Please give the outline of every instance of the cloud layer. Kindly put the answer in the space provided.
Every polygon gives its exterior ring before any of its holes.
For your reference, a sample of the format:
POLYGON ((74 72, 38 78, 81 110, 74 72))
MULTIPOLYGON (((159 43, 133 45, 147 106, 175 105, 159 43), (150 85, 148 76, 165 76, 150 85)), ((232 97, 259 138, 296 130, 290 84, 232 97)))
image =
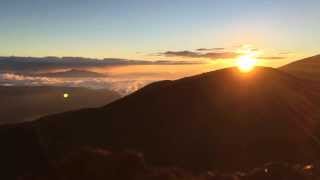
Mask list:
POLYGON ((58 69, 68 69, 81 68, 81 69, 97 67, 111 67, 116 66, 139 65, 179 65, 194 64, 198 64, 202 62, 198 61, 179 61, 171 60, 151 61, 137 60, 119 59, 109 58, 101 59, 97 59, 77 57, 61 57, 63 58, 55 57, 43 57, 39 58, 35 57, 0 57, 0 72, 21 72, 32 71, 30 72, 38 71, 42 71, 58 69))
POLYGON ((216 51, 225 50, 225 48, 221 48, 223 47, 219 48, 198 48, 197 51, 216 51))
POLYGON ((132 92, 153 81, 149 79, 141 80, 143 79, 120 78, 115 77, 101 78, 58 78, 36 77, 10 73, 2 73, 0 76, 0 85, 5 86, 52 86, 75 87, 84 87, 96 89, 108 89, 113 90, 121 94, 127 94, 132 92))

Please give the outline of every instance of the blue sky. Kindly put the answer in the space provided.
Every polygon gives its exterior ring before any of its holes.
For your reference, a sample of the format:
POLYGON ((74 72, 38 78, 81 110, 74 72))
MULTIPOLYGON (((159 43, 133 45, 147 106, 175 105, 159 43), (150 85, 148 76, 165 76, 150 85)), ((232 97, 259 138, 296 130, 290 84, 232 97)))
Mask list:
POLYGON ((26 1, 18 0, 1 0, 0 7, 0 55, 5 56, 9 55, 24 56, 64 56, 109 57, 140 59, 169 58, 155 56, 158 52, 193 50, 199 48, 214 48, 221 47, 231 49, 244 44, 250 44, 254 47, 262 49, 264 53, 270 56, 275 56, 282 52, 292 52, 298 56, 312 55, 320 52, 320 23, 319 0, 261 0, 257 1, 249 0, 142 0, 57 0, 30 0, 26 1))

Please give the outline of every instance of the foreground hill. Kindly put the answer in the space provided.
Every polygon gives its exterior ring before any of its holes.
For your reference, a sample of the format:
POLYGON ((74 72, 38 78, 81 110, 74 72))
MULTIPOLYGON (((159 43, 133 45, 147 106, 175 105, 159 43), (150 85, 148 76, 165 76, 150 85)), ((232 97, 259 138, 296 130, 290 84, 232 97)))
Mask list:
POLYGON ((0 120, 0 124, 9 123, 15 123, 24 121, 33 120, 42 116, 55 113, 59 113, 72 110, 83 108, 93 107, 97 107, 102 106, 120 97, 117 93, 107 90, 93 90, 85 88, 54 87, 40 86, 0 86, 0 112, 1 116, 0 120), (63 97, 63 93, 68 93, 69 97, 67 99, 63 97))
POLYGON ((297 162, 309 162, 319 158, 318 150, 320 97, 316 88, 312 89, 305 82, 283 72, 270 68, 259 68, 249 73, 240 73, 236 68, 230 68, 207 73, 174 81, 164 81, 151 84, 130 95, 101 108, 76 111, 45 117, 35 122, 12 126, 2 127, 0 131, 2 139, 1 158, 3 163, 15 174, 21 173, 45 167, 46 162, 63 157, 68 152, 84 147, 107 147, 113 149, 131 149, 144 153, 147 160, 156 165, 174 165, 194 169, 205 169, 210 168, 222 170, 232 170, 260 166, 267 162, 274 161, 297 162))
POLYGON ((300 60, 286 65, 282 67, 280 67, 280 71, 281 70, 299 77, 309 80, 319 83, 320 83, 320 55, 316 55, 316 56, 311 57, 300 60))

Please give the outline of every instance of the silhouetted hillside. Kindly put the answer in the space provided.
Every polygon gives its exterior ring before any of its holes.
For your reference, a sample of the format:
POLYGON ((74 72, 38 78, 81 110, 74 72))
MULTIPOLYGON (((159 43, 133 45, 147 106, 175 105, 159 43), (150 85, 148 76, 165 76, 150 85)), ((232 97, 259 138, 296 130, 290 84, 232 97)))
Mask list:
MULTIPOLYGON (((261 166, 268 162, 311 162, 318 158, 318 130, 320 99, 317 89, 311 89, 308 84, 292 76, 272 68, 257 68, 251 73, 240 73, 236 68, 230 68, 207 73, 174 81, 164 81, 151 84, 132 94, 114 102, 102 108, 80 110, 46 117, 32 123, 4 127, 0 128, 1 137, 20 139, 23 143, 34 142, 34 134, 37 138, 38 145, 49 160, 59 159, 69 152, 84 147, 107 147, 113 150, 132 149, 144 153, 147 160, 154 165, 173 165, 193 169, 204 169, 235 170, 261 166), (28 127, 29 136, 17 134, 13 129, 23 128, 28 127)), ((17 153, 26 151, 17 149, 20 144, 19 140, 9 143, 2 144, 5 148, 0 150, 5 152, 0 154, 5 155, 8 160, 17 153), (12 154, 9 149, 16 149, 12 154)), ((26 165, 30 170, 34 164, 17 161, 16 163, 22 170, 26 165)), ((28 153, 29 157, 40 159, 38 153, 28 153)))
POLYGON ((311 57, 300 60, 286 65, 282 67, 280 67, 280 70, 287 72, 296 76, 319 83, 320 81, 320 55, 316 55, 316 56, 311 57))
POLYGON ((0 124, 7 123, 15 123, 24 121, 33 120, 42 116, 55 113, 59 113, 63 112, 82 108, 97 107, 102 106, 121 97, 117 93, 107 90, 95 90, 84 88, 55 87, 37 86, 0 86, 0 113, 1 115, 0 120, 0 124), (66 93, 70 96, 67 98, 63 97, 64 93, 66 93))

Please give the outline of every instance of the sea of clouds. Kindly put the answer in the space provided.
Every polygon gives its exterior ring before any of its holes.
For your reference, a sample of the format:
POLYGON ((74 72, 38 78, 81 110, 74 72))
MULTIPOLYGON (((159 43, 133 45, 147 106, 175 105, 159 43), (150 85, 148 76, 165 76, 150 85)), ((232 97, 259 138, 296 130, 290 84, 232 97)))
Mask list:
POLYGON ((97 89, 107 89, 115 91, 123 95, 133 92, 150 83, 162 80, 172 80, 199 73, 215 69, 219 67, 213 64, 210 65, 196 62, 172 61, 157 61, 151 62, 131 60, 107 59, 101 60, 77 58, 58 58, 54 57, 40 58, 16 57, 0 57, 0 86, 53 86, 76 87, 83 87, 97 89), (61 76, 57 77, 47 76, 48 73, 63 71, 69 71, 74 69, 83 71, 96 73, 102 76, 97 77, 77 77, 61 76))

